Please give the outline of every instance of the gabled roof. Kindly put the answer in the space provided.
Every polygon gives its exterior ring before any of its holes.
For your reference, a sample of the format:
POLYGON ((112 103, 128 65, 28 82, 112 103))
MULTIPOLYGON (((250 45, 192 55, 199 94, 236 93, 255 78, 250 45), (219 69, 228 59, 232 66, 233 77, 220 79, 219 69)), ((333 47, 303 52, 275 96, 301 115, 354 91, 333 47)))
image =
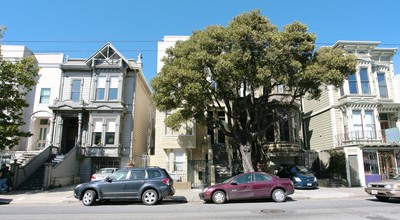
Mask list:
POLYGON ((126 65, 133 69, 134 68, 138 68, 137 66, 133 66, 131 62, 122 55, 110 42, 107 42, 104 46, 87 59, 86 60, 85 62, 87 66, 91 66, 94 59, 100 59, 109 60, 107 59, 113 60, 117 60, 121 59, 126 65))

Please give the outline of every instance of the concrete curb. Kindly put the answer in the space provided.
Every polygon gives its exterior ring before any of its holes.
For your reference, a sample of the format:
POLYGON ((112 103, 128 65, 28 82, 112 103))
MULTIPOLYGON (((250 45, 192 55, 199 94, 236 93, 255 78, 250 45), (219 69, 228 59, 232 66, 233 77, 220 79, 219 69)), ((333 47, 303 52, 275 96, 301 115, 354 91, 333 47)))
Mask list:
MULTIPOLYGON (((14 191, 7 193, 0 194, 0 204, 42 204, 65 203, 70 203, 81 202, 74 198, 73 193, 74 186, 68 186, 45 191, 14 191)), ((288 196, 291 200, 310 199, 344 198, 355 197, 371 197, 361 187, 355 188, 324 188, 322 187, 318 189, 308 190, 295 190, 294 194, 288 196)), ((202 189, 188 189, 186 190, 177 190, 174 196, 168 199, 179 203, 188 202, 203 202, 198 196, 202 189)))

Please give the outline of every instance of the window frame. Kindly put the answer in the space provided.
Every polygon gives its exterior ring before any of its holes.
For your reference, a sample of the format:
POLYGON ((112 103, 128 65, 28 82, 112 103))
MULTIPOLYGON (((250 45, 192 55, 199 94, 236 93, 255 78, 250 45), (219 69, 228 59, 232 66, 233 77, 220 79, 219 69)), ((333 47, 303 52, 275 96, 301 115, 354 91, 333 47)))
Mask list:
POLYGON ((70 100, 73 101, 77 101, 81 100, 82 84, 83 80, 81 79, 72 79, 71 81, 71 85, 70 100), (79 82, 79 92, 77 87, 76 89, 74 86, 75 85, 74 82, 79 82), (75 98, 74 99, 75 95, 74 97, 75 94, 79 95, 75 98))
POLYGON ((39 103, 40 104, 48 104, 50 103, 51 93, 51 88, 41 88, 40 92, 39 103), (44 91, 48 91, 48 95, 46 95, 45 96, 44 91), (48 99, 45 99, 46 98, 48 99))

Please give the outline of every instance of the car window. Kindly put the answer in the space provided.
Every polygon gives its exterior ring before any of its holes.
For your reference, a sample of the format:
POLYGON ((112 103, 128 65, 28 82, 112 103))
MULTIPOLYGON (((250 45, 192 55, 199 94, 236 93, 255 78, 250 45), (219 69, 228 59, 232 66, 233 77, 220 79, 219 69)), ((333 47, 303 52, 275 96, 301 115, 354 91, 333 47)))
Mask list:
POLYGON ((128 172, 130 171, 128 170, 120 170, 118 171, 117 171, 110 175, 110 178, 113 180, 126 180, 128 172))
POLYGON ((255 176, 255 181, 258 182, 269 181, 273 178, 272 177, 266 174, 258 173, 256 173, 255 176))
POLYGON ((144 179, 145 177, 145 171, 143 170, 132 170, 130 175, 130 179, 133 180, 140 179, 144 179))
POLYGON ((237 184, 251 183, 252 181, 252 174, 247 174, 243 175, 239 177, 235 180, 237 184))
POLYGON ((155 170, 149 169, 147 171, 149 178, 154 178, 161 177, 162 175, 159 170, 155 170))

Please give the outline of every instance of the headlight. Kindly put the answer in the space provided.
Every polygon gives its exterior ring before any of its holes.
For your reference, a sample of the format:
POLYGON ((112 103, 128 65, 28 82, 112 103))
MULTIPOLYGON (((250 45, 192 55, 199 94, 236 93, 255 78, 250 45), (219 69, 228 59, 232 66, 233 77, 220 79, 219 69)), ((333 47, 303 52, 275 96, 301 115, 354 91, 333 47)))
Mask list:
POLYGON ((400 188, 400 183, 398 186, 397 184, 395 188, 399 188, 398 189, 400 188))
POLYGON ((372 184, 368 184, 368 186, 366 187, 371 188, 372 186, 372 184))
POLYGON ((208 189, 208 187, 207 187, 203 189, 202 192, 206 192, 208 189))
POLYGON ((301 182, 301 179, 297 177, 294 177, 295 182, 301 182))
POLYGON ((317 178, 315 177, 314 176, 314 181, 317 182, 317 178))
POLYGON ((78 184, 75 188, 81 187, 82 185, 83 184, 78 184))
POLYGON ((385 188, 393 188, 393 185, 385 185, 384 189, 385 188))

